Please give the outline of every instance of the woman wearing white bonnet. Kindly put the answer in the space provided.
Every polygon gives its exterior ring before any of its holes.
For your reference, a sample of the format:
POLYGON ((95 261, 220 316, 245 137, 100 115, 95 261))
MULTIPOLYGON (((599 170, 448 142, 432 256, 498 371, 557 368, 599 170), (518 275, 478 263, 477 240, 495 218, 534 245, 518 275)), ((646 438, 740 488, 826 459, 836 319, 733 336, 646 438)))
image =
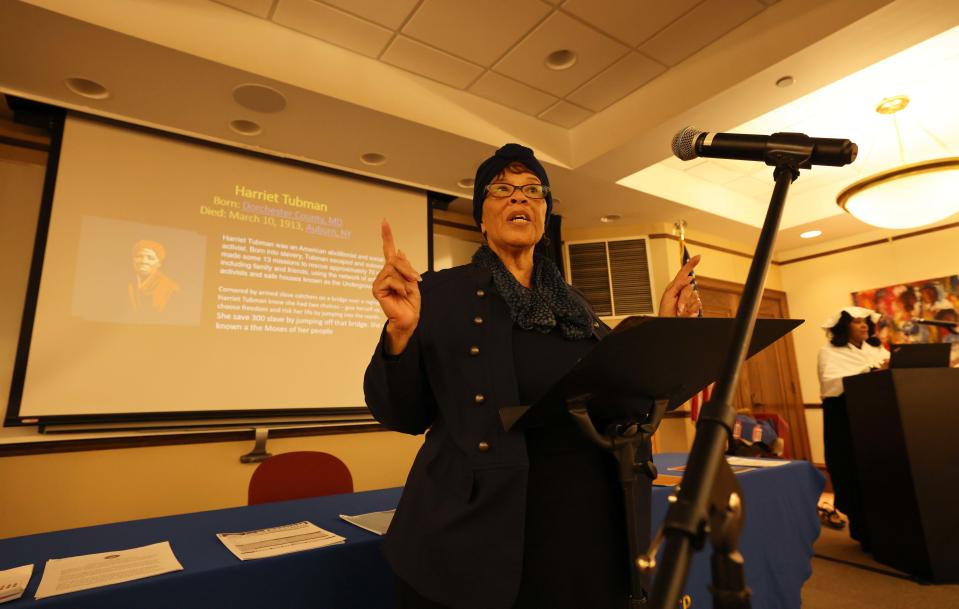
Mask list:
POLYGON ((839 310, 822 325, 830 341, 820 349, 818 360, 818 370, 823 407, 825 460, 835 494, 835 506, 849 518, 850 536, 860 542, 865 550, 869 551, 870 543, 856 469, 842 378, 888 367, 889 354, 876 336, 876 325, 881 315, 864 307, 849 306, 839 310))

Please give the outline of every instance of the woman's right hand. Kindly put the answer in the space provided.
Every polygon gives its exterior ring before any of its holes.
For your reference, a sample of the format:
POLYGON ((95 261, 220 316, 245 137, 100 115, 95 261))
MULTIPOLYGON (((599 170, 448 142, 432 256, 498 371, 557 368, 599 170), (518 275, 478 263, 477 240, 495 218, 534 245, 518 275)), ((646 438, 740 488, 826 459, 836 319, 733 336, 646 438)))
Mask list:
POLYGON ((390 354, 399 355, 405 349, 419 321, 421 301, 418 283, 422 278, 402 251, 396 249, 391 229, 389 223, 384 219, 381 226, 384 260, 384 266, 373 282, 372 293, 380 305, 388 320, 386 328, 387 340, 387 350, 390 354))

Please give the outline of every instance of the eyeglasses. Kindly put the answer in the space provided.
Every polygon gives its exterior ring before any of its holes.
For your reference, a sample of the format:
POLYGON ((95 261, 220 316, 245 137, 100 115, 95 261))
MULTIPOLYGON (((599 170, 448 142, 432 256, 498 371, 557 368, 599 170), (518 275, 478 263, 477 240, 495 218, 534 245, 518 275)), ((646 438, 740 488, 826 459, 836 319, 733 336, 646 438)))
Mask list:
POLYGON ((491 196, 497 198, 503 198, 511 196, 517 189, 530 198, 535 199, 544 199, 550 190, 548 186, 540 184, 529 184, 518 186, 506 183, 493 183, 488 185, 485 190, 491 196))

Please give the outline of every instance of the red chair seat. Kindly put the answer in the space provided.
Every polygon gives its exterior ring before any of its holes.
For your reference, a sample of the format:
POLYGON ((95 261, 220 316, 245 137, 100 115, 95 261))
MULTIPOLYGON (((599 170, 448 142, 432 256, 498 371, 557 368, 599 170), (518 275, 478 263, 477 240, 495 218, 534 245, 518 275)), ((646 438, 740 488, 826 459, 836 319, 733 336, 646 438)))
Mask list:
POLYGON ((276 455, 259 464, 251 477, 248 490, 248 505, 353 492, 353 481, 349 470, 345 463, 338 458, 327 453, 308 451, 296 451, 276 455))

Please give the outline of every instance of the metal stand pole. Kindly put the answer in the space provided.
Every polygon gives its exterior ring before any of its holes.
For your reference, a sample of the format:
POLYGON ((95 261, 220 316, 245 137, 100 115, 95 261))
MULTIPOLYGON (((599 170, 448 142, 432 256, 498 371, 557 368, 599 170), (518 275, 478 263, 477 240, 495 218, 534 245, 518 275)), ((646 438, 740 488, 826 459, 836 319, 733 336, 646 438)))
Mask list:
MULTIPOLYGON (((588 414, 588 404, 592 396, 587 394, 573 397, 567 401, 567 408, 572 418, 585 436, 596 445, 612 453, 617 460, 622 488, 627 529, 631 585, 629 603, 630 609, 644 609, 647 605, 647 595, 642 583, 643 574, 639 567, 639 558, 645 544, 639 538, 639 513, 635 495, 640 473, 651 480, 657 477, 655 465, 649 458, 637 462, 637 455, 642 446, 646 446, 660 424, 668 404, 668 400, 656 400, 653 407, 642 422, 631 420, 615 423, 608 426, 605 435, 599 434, 588 414)), ((647 505, 645 518, 649 518, 647 505)))
MULTIPOLYGON (((650 606, 654 609, 671 609, 676 607, 686 580, 693 550, 701 548, 711 524, 723 528, 721 536, 714 539, 714 607, 722 609, 749 609, 749 595, 745 585, 742 557, 735 548, 742 517, 742 500, 733 475, 723 457, 726 441, 731 435, 735 417, 732 399, 754 327, 766 274, 768 269, 789 186, 799 176, 799 167, 807 167, 814 148, 801 141, 790 149, 770 152, 767 163, 775 166, 775 186, 736 316, 732 343, 728 352, 712 399, 704 408, 697 424, 697 431, 681 485, 671 498, 666 517, 657 539, 665 539, 663 557, 654 579, 650 606)), ((655 566, 656 543, 641 561, 647 569, 655 566)))

